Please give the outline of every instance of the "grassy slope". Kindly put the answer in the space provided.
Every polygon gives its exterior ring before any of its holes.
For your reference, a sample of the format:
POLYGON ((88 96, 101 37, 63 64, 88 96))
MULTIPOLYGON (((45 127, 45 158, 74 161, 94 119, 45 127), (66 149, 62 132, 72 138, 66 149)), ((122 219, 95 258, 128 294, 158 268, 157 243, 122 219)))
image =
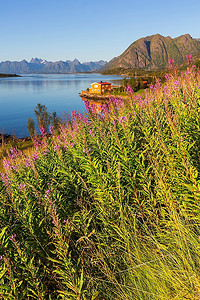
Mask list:
POLYGON ((89 112, 87 118, 75 113, 70 123, 62 126, 60 136, 55 135, 50 139, 45 137, 42 143, 35 141, 35 152, 28 156, 12 151, 9 161, 5 161, 5 174, 1 174, 0 189, 0 228, 0 297, 9 299, 53 299, 199 299, 200 289, 199 251, 200 245, 199 213, 200 131, 200 75, 193 70, 179 77, 170 76, 165 85, 161 86, 159 82, 142 96, 138 94, 125 103, 116 99, 103 106, 104 117, 96 114, 95 108, 86 103, 89 112))

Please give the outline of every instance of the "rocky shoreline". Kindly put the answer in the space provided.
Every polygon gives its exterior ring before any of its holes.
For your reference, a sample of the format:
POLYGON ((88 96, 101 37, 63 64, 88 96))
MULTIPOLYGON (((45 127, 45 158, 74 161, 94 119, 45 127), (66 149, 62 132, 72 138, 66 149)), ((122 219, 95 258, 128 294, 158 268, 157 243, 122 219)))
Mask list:
POLYGON ((98 94, 90 93, 86 91, 83 91, 80 93, 80 97, 85 99, 92 100, 99 102, 104 102, 109 100, 111 96, 112 97, 117 98, 127 99, 129 98, 127 94, 127 96, 122 95, 106 94, 98 94))

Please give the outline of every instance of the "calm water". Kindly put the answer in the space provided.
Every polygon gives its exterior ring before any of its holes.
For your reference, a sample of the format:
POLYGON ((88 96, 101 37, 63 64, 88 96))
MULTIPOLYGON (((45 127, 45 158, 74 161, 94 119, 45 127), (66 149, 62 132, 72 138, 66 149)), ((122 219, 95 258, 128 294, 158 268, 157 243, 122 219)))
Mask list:
POLYGON ((22 75, 22 77, 10 78, 0 78, 0 131, 9 134, 15 133, 17 137, 28 136, 27 123, 28 117, 32 117, 36 123, 34 112, 34 109, 38 103, 45 104, 50 112, 56 111, 59 116, 70 115, 72 110, 76 110, 82 113, 85 109, 84 104, 79 95, 79 93, 89 87, 90 87, 91 83, 98 81, 106 81, 113 82, 111 81, 122 78, 118 76, 105 76, 98 74, 74 74, 52 75, 30 74, 32 75, 22 75))

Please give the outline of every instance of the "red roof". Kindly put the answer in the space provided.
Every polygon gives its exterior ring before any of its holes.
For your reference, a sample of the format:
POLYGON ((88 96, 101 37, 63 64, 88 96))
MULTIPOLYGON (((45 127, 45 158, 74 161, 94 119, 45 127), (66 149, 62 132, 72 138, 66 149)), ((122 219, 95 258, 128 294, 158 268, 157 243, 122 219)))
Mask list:
POLYGON ((99 82, 97 83, 102 85, 102 84, 106 85, 104 84, 108 85, 111 85, 111 83, 107 82, 99 82))

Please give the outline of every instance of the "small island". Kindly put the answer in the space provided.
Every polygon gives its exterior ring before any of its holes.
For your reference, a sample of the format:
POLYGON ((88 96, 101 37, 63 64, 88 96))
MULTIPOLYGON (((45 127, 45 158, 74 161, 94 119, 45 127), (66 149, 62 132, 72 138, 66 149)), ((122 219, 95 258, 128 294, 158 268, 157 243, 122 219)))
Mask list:
POLYGON ((22 77, 20 75, 14 74, 4 74, 0 73, 0 78, 13 77, 22 77))

